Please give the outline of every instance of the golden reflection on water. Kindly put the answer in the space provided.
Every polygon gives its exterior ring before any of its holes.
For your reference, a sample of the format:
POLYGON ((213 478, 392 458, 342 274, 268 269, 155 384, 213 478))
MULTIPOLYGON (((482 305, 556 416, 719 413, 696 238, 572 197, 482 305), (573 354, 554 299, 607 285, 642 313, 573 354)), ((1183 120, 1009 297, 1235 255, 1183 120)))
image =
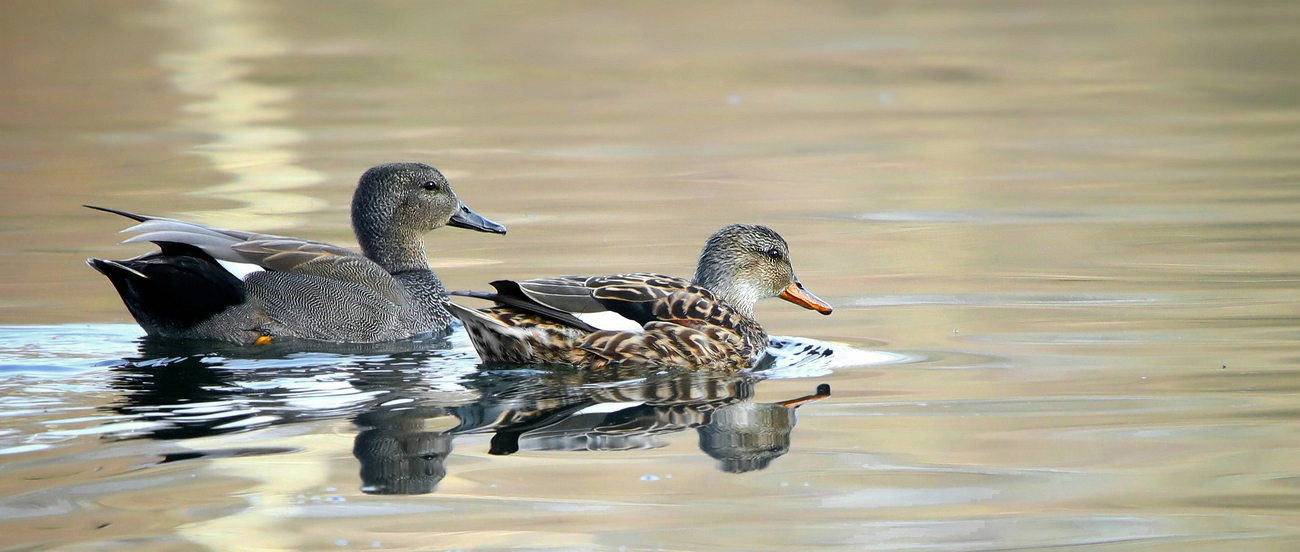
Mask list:
POLYGON ((158 21, 173 34, 181 49, 158 55, 158 63, 169 71, 169 82, 183 95, 198 98, 182 106, 183 117, 178 124, 185 131, 212 137, 211 141, 190 147, 185 152, 205 157, 216 169, 230 176, 229 181, 190 192, 245 204, 237 207, 197 213, 199 218, 214 226, 258 231, 301 226, 304 214, 324 208, 323 201, 291 191, 325 181, 324 173, 298 166, 299 155, 292 149, 308 139, 304 132, 286 125, 291 115, 288 104, 295 94, 290 87, 263 84, 250 79, 255 64, 286 54, 290 49, 284 40, 275 38, 262 16, 268 7, 244 0, 216 0, 208 1, 168 0, 158 21))

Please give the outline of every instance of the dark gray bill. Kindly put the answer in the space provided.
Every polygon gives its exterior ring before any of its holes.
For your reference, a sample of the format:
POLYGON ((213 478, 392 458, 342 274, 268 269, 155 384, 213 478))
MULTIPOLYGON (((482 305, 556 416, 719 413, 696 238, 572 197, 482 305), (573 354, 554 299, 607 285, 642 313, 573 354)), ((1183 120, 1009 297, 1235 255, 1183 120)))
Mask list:
POLYGON ((504 234, 508 233, 506 227, 485 218, 469 209, 462 201, 456 212, 449 220, 448 225, 450 226, 475 230, 482 232, 504 234))

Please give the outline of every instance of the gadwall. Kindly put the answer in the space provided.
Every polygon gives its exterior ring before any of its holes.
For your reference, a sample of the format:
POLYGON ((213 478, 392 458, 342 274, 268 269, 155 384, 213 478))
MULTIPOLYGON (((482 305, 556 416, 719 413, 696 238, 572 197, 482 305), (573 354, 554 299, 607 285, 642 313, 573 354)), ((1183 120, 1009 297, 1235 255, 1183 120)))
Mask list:
POLYGON ((363 254, 333 245, 296 238, 214 228, 191 222, 139 215, 101 207, 87 207, 124 216, 140 222, 122 232, 136 234, 122 243, 153 242, 161 249, 124 261, 89 258, 86 263, 109 278, 134 317, 149 335, 171 338, 219 339, 244 344, 263 344, 280 337, 355 343, 393 341, 445 329, 452 319, 446 308, 446 290, 427 264, 423 236, 426 232, 446 225, 505 235, 506 228, 475 213, 459 200, 442 174, 425 163, 394 163, 376 166, 362 174, 352 200, 351 223, 363 254), (241 263, 253 272, 227 269, 241 263))
POLYGON ((736 224, 721 229, 708 239, 700 255, 693 280, 648 273, 590 277, 572 276, 517 281, 503 280, 490 282, 497 292, 451 292, 458 295, 495 301, 498 305, 479 311, 448 302, 448 308, 464 323, 482 360, 487 363, 518 364, 560 363, 594 367, 617 365, 670 366, 731 370, 749 368, 762 356, 768 345, 768 336, 753 317, 754 304, 762 298, 777 297, 828 315, 833 308, 803 288, 790 263, 787 243, 774 231, 764 226, 736 224))

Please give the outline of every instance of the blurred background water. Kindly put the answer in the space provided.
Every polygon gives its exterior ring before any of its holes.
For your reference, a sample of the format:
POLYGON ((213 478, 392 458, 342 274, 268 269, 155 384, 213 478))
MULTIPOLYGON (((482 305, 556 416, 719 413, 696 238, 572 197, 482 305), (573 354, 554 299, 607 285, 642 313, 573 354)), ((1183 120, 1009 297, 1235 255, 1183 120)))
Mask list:
POLYGON ((1300 545, 1300 347, 1300 186, 1300 5, 1293 2, 493 2, 176 0, 80 2, 8 1, 0 35, 0 549, 843 550, 1293 550, 1300 545), (115 245, 122 220, 79 207, 84 203, 353 245, 346 210, 357 175, 377 162, 423 161, 442 169, 467 205, 511 228, 506 238, 445 229, 429 235, 430 261, 450 289, 481 289, 489 279, 644 271, 689 275, 704 237, 728 222, 767 223, 788 239, 801 281, 837 308, 828 318, 776 301, 759 305, 758 318, 778 339, 775 362, 752 374, 480 369, 463 334, 373 348, 198 348, 143 340, 110 285, 81 262, 88 256, 126 258, 149 247, 115 245))

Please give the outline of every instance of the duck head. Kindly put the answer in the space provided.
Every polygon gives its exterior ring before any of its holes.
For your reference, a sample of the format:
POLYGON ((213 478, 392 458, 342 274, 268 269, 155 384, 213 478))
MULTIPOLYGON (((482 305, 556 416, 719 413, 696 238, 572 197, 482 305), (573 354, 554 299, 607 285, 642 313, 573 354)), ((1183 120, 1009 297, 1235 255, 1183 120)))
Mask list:
POLYGON ((433 167, 420 163, 390 163, 373 167, 362 174, 352 201, 352 223, 359 243, 365 254, 391 272, 427 267, 422 235, 444 225, 504 235, 507 228, 475 213, 459 199, 443 175, 433 167))
POLYGON ((831 314, 832 307, 806 290, 796 276, 789 259, 788 244, 774 231, 762 225, 733 224, 722 229, 710 236, 700 255, 693 283, 706 288, 746 316, 753 317, 753 307, 761 298, 778 297, 825 315, 831 314))

